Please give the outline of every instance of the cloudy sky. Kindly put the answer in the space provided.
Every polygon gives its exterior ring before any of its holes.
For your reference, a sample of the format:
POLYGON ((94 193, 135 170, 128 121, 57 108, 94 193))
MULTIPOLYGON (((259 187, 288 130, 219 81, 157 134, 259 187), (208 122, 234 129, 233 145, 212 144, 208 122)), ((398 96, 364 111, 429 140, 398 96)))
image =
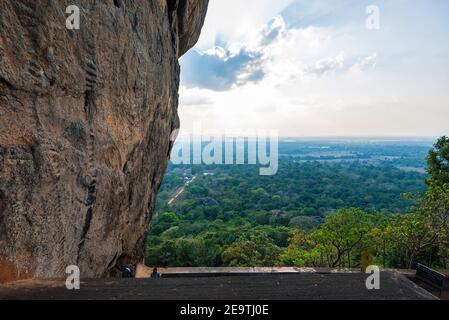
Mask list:
POLYGON ((182 68, 179 112, 183 129, 190 133, 194 125, 200 125, 205 130, 242 130, 275 129, 282 136, 435 136, 449 133, 449 0, 382 0, 374 1, 352 0, 211 0, 209 10, 200 40, 195 48, 180 59, 182 68), (379 28, 368 28, 366 19, 375 27, 376 12, 366 10, 373 3, 379 10, 379 28))

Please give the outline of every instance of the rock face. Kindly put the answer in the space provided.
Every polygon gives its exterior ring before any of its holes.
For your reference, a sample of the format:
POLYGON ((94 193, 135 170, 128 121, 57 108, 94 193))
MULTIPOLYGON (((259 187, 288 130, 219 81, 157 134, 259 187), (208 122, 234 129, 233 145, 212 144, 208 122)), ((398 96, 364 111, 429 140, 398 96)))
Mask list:
POLYGON ((161 183, 171 150, 170 133, 179 127, 178 115, 179 57, 196 43, 204 21, 208 0, 0 0, 0 282, 27 277, 49 277, 64 276, 67 265, 79 265, 82 277, 99 277, 113 275, 119 266, 140 262, 144 253, 147 229, 154 210, 156 193, 161 183), (66 29, 66 7, 76 5, 80 10, 80 30, 66 29))

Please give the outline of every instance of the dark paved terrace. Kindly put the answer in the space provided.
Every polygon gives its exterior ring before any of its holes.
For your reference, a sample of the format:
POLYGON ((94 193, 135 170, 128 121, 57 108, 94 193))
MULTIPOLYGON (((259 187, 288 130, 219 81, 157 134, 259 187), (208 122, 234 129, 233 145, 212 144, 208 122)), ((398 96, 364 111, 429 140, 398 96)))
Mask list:
POLYGON ((255 274, 226 276, 194 277, 172 277, 156 279, 106 279, 86 280, 81 282, 81 289, 77 291, 70 291, 65 288, 63 281, 39 281, 35 280, 18 282, 0 287, 0 299, 94 299, 120 299, 185 300, 323 300, 428 300, 436 298, 402 275, 394 272, 381 272, 381 290, 367 290, 365 284, 367 274, 357 273, 325 273, 255 274))

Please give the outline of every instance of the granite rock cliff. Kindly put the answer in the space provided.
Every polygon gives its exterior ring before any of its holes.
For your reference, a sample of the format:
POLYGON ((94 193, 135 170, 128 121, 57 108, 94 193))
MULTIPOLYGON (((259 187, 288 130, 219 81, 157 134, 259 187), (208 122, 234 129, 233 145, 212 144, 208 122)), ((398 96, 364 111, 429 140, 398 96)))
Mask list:
POLYGON ((22 278, 63 276, 67 265, 79 265, 82 277, 100 277, 113 275, 121 265, 138 263, 143 257, 148 223, 152 218, 157 191, 161 183, 171 150, 170 133, 179 126, 177 111, 180 66, 177 59, 197 42, 206 13, 208 0, 1 0, 0 5, 0 282, 22 278), (66 29, 66 8, 69 4, 80 7, 80 30, 66 29))

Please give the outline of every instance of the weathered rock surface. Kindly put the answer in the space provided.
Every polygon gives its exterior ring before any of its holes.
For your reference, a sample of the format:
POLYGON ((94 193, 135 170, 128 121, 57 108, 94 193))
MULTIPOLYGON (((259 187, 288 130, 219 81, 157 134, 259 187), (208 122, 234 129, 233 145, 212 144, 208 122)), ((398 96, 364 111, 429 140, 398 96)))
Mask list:
POLYGON ((1 0, 0 5, 0 282, 25 277, 54 277, 64 275, 66 265, 79 265, 83 277, 98 277, 111 275, 117 266, 140 261, 143 257, 147 228, 154 209, 156 193, 162 180, 171 148, 170 133, 180 125, 177 114, 179 78, 178 58, 197 42, 209 0, 56 0, 1 0), (65 7, 76 4, 81 10, 81 30, 67 30, 65 7))

